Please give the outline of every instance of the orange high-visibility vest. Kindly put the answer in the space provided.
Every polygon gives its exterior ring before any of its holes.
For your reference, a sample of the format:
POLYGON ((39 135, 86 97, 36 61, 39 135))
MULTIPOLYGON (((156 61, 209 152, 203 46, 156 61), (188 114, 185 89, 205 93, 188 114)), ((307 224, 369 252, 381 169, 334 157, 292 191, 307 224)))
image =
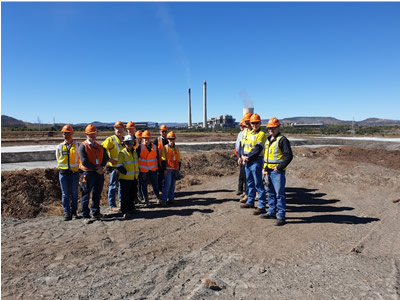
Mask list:
POLYGON ((147 145, 143 144, 141 146, 141 150, 139 160, 139 166, 140 172, 144 172, 145 173, 149 171, 157 171, 158 169, 157 154, 157 149, 155 145, 151 144, 152 151, 148 151, 146 146, 147 145))
POLYGON ((180 152, 177 146, 175 144, 174 148, 170 148, 168 144, 167 143, 162 150, 162 156, 161 154, 162 160, 166 160, 166 170, 168 171, 175 170, 179 170, 180 152))
MULTIPOLYGON (((91 145, 85 140, 83 143, 84 147, 85 145, 85 150, 87 154, 88 159, 91 163, 97 167, 100 167, 103 159, 104 151, 103 147, 98 143, 95 140, 95 148, 91 145)), ((97 171, 88 168, 83 165, 82 166, 82 162, 80 162, 79 168, 84 171, 97 171)))

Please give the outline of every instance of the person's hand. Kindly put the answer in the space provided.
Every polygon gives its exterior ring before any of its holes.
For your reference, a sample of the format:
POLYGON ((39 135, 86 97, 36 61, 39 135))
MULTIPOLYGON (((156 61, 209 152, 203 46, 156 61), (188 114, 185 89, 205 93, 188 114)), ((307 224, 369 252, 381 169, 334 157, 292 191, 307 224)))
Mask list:
POLYGON ((96 173, 100 175, 103 175, 104 174, 104 170, 103 167, 100 167, 96 169, 96 173))
POLYGON ((241 165, 242 161, 240 157, 239 157, 238 161, 238 165, 241 165))
POLYGON ((278 169, 276 165, 273 169, 275 172, 279 172, 279 171, 278 169))

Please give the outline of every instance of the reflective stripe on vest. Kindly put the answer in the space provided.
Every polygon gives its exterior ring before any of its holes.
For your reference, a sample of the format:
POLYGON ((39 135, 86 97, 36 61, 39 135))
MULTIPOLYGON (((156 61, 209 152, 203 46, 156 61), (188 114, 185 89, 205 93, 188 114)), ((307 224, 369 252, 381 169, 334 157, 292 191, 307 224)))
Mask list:
POLYGON ((124 148, 121 152, 123 155, 124 160, 121 163, 121 155, 119 158, 118 163, 118 167, 123 165, 127 172, 128 173, 124 174, 120 173, 119 176, 120 179, 133 180, 138 178, 139 172, 138 160, 137 159, 136 151, 131 152, 133 153, 128 152, 126 148, 124 148))
MULTIPOLYGON (((97 167, 101 167, 100 166, 103 160, 104 151, 102 146, 98 143, 96 141, 94 142, 96 147, 94 147, 85 140, 83 143, 89 162, 90 162, 97 167)), ((96 171, 86 167, 80 162, 79 168, 85 171, 96 171)))
MULTIPOLYGON (((112 137, 114 141, 116 148, 117 148, 116 157, 112 157, 112 159, 118 160, 118 155, 120 151, 120 144, 117 140, 117 136, 115 135, 112 136, 112 137)), ((111 155, 111 152, 110 153, 111 155)))
POLYGON ((148 172, 149 170, 154 171, 158 170, 157 151, 157 147, 153 144, 151 144, 152 150, 154 151, 148 151, 146 145, 142 143, 141 147, 141 151, 139 159, 139 166, 140 172, 148 172))
POLYGON ((69 169, 75 172, 78 171, 79 166, 78 149, 79 144, 76 142, 74 140, 69 151, 65 143, 65 142, 60 144, 58 148, 58 152, 60 156, 58 158, 58 163, 57 167, 60 169, 69 169), (69 154, 69 153, 73 155, 72 158, 69 154), (69 166, 68 164, 69 161, 69 166))
POLYGON ((265 135, 263 131, 259 130, 257 133, 250 131, 246 136, 245 145, 244 143, 243 153, 246 155, 250 153, 254 149, 256 145, 260 145, 263 149, 258 156, 258 158, 264 158, 264 150, 265 144, 264 146, 265 140, 264 141, 265 135))
POLYGON ((165 145, 163 149, 165 150, 166 170, 177 170, 179 169, 180 153, 178 147, 175 145, 173 149, 173 150, 168 146, 170 145, 165 145))
POLYGON ((275 140, 271 142, 268 139, 266 142, 266 146, 267 150, 265 154, 264 160, 265 164, 264 165, 270 169, 272 169, 276 166, 283 162, 284 156, 279 146, 279 143, 280 139, 284 136, 280 135, 275 140))

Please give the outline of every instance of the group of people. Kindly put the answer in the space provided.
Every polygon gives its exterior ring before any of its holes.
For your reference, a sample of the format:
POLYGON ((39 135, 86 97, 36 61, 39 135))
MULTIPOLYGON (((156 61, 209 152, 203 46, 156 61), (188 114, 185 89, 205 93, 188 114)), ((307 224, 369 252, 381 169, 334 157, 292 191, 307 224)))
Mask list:
POLYGON ((240 123, 240 132, 237 138, 235 150, 238 157, 238 162, 240 169, 237 194, 242 196, 240 208, 253 208, 258 194, 258 208, 252 213, 266 219, 276 219, 275 226, 281 226, 286 224, 286 197, 285 190, 286 180, 285 171, 287 167, 292 160, 293 156, 289 140, 280 133, 280 123, 278 119, 273 117, 267 122, 268 136, 260 129, 261 125, 261 117, 257 114, 246 113, 240 123), (266 208, 267 195, 268 193, 268 211, 266 208))
POLYGON ((91 124, 87 125, 85 129, 86 140, 81 143, 76 142, 73 138, 74 129, 68 124, 61 129, 65 141, 58 145, 56 152, 57 164, 62 195, 62 202, 64 213, 64 220, 67 221, 81 217, 77 215, 78 195, 78 189, 80 178, 82 195, 81 202, 81 216, 87 224, 95 219, 99 219, 103 216, 100 212, 100 201, 104 183, 104 173, 106 169, 110 174, 110 180, 108 188, 108 203, 111 210, 115 212, 120 212, 127 217, 136 212, 135 203, 143 203, 149 206, 148 187, 150 181, 158 204, 165 207, 169 203, 174 203, 175 182, 181 166, 181 158, 179 149, 175 144, 176 135, 173 131, 167 132, 166 124, 160 127, 160 136, 151 141, 152 136, 148 130, 142 131, 136 131, 136 125, 131 121, 125 125, 120 121, 114 124, 114 135, 107 137, 101 144, 97 142, 97 128, 91 124), (119 209, 116 203, 117 189, 118 191, 119 209), (90 216, 89 201, 92 195, 91 212, 90 216), (127 135, 124 135, 126 127, 127 135))

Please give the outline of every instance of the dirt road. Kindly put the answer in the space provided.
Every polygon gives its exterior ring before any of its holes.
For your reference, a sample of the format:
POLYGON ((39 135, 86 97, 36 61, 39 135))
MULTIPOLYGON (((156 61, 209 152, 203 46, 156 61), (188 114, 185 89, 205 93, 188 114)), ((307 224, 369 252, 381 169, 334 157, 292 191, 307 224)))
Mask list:
POLYGON ((400 153, 396 151, 383 153, 377 150, 365 150, 353 147, 324 147, 319 149, 295 148, 295 158, 287 171, 287 225, 280 227, 273 226, 273 220, 264 220, 252 215, 252 210, 240 209, 235 192, 237 180, 236 175, 203 177, 203 184, 184 188, 177 193, 177 205, 165 208, 143 208, 134 218, 127 220, 106 210, 108 216, 87 226, 79 220, 64 222, 59 216, 30 219, 2 218, 2 295, 4 299, 400 299, 400 203, 392 201, 400 198, 400 153))

